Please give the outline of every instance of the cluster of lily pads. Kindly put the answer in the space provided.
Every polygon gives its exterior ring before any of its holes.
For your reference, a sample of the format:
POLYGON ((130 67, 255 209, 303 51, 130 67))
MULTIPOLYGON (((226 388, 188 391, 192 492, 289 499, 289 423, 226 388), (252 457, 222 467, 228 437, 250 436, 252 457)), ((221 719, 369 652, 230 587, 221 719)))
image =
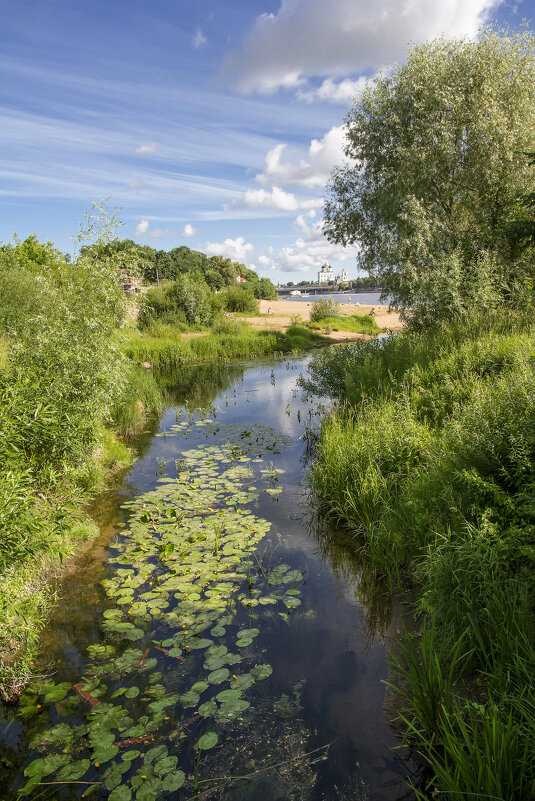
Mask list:
MULTIPOLYGON (((260 611, 272 609, 285 617, 299 605, 303 574, 285 564, 262 566, 256 548, 271 526, 246 507, 257 495, 256 482, 276 482, 280 469, 260 469, 268 446, 273 453, 285 444, 283 436, 266 426, 243 428, 216 423, 223 442, 182 452, 177 478, 162 477, 155 489, 126 504, 132 517, 115 544, 110 574, 102 583, 109 607, 102 613, 101 640, 88 647, 89 661, 84 675, 77 684, 42 681, 27 689, 20 713, 53 724, 37 732, 29 745, 42 754, 25 767, 26 782, 18 791, 21 796, 32 794, 39 784, 71 784, 84 795, 104 791, 111 801, 151 801, 181 788, 188 780, 195 790, 201 753, 224 743, 225 725, 244 716, 255 698, 254 684, 271 676, 272 666, 263 662, 255 641, 259 634, 260 611)), ((212 430, 216 424, 211 418, 186 424, 212 430)))

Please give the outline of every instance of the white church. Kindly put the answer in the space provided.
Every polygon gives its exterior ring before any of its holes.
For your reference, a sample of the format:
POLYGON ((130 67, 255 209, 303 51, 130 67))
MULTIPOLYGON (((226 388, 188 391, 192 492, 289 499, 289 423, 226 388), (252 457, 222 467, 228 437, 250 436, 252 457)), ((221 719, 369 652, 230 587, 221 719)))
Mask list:
POLYGON ((337 276, 334 275, 332 267, 326 262, 318 273, 318 285, 327 284, 331 282, 336 283, 345 282, 349 281, 347 271, 342 268, 341 275, 337 276))

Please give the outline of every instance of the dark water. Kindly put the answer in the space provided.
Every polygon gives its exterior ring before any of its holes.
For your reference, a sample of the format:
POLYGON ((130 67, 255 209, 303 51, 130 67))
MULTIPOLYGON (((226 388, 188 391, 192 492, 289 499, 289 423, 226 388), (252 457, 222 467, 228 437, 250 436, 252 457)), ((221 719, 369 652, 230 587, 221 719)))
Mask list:
MULTIPOLYGON (((321 530, 313 520, 304 482, 308 452, 305 424, 316 426, 322 411, 317 401, 303 400, 296 388, 296 378, 306 367, 307 358, 252 365, 196 368, 164 379, 170 403, 159 424, 160 437, 147 434, 140 444, 144 453, 120 486, 96 502, 93 512, 103 531, 99 540, 80 556, 60 587, 61 599, 44 641, 43 673, 55 684, 73 685, 104 674, 105 683, 88 693, 105 704, 128 687, 142 695, 124 702, 129 722, 116 727, 108 739, 120 743, 113 758, 97 748, 105 765, 96 767, 84 727, 100 723, 94 709, 71 690, 59 702, 39 696, 24 700, 30 712, 24 717, 5 714, 3 736, 3 797, 13 799, 35 757, 67 752, 70 762, 89 766, 78 780, 95 784, 42 784, 30 790, 29 798, 78 798, 88 796, 124 801, 157 798, 201 798, 324 801, 339 799, 386 801, 409 797, 404 780, 410 768, 387 721, 384 680, 388 679, 384 639, 391 630, 391 604, 386 589, 373 580, 355 558, 353 545, 338 533, 321 530), (169 597, 170 605, 162 616, 157 608, 137 618, 140 643, 103 629, 105 614, 130 614, 105 594, 100 581, 115 577, 119 563, 107 560, 131 552, 136 510, 123 504, 142 496, 150 507, 152 491, 183 474, 188 457, 204 465, 205 448, 223 448, 217 467, 218 478, 233 462, 252 473, 242 480, 246 495, 238 503, 227 496, 230 510, 255 526, 258 520, 268 520, 272 527, 257 544, 249 575, 239 571, 225 609, 226 623, 221 632, 209 627, 198 637, 212 637, 212 645, 204 651, 185 649, 180 660, 157 648, 181 636, 180 615, 186 613, 188 595, 169 597), (239 664, 228 666, 239 677, 201 691, 206 702, 261 664, 272 671, 243 690, 241 700, 250 705, 239 713, 199 716, 196 705, 188 707, 182 694, 152 721, 143 721, 152 685, 161 693, 183 693, 208 674, 202 659, 224 644, 238 653, 239 664), (87 647, 110 644, 118 655, 139 647, 145 654, 130 674, 106 673, 106 662, 87 647), (159 745, 187 778, 180 790, 165 790, 165 773, 150 777, 154 766, 164 764, 145 755, 159 745), (283 602, 280 587, 265 587, 264 578, 283 564, 297 576, 283 602), (51 727, 67 723, 75 737, 52 744, 51 727), (215 748, 200 751, 201 737, 209 731, 218 735, 215 748), (246 631, 259 633, 246 647, 236 648, 236 637, 246 631), (149 733, 151 741, 123 746, 126 741, 149 733), (133 768, 125 771, 121 753, 128 748, 133 768), (108 790, 101 786, 107 771, 120 770, 120 777, 108 778, 108 790), (226 451, 225 436, 243 444, 226 451), (249 603, 255 592, 270 603, 249 603), (148 779, 131 779, 148 768, 148 779), (280 593, 276 604, 266 593, 280 593)), ((191 504, 199 502, 219 479, 201 476, 192 484, 191 504)), ((154 584, 169 578, 169 564, 147 556, 154 567, 154 584)), ((59 781, 54 772, 41 781, 59 781)))

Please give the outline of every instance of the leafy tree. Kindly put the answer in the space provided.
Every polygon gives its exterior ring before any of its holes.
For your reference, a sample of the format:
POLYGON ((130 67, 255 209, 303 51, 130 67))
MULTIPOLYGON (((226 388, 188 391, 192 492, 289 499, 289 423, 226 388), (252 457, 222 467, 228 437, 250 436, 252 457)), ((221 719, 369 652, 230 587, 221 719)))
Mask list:
POLYGON ((438 39, 412 49, 407 63, 381 75, 353 106, 346 120, 348 165, 333 172, 325 211, 327 236, 333 243, 360 243, 359 265, 373 275, 398 306, 413 307, 412 320, 426 324, 456 314, 461 315, 474 306, 486 308, 502 303, 512 282, 532 281, 533 261, 513 247, 504 229, 515 198, 534 183, 535 167, 522 156, 535 148, 535 38, 528 32, 502 36, 486 30, 478 41, 438 39))
POLYGON ((222 294, 224 306, 229 312, 248 313, 258 313, 258 302, 254 295, 252 289, 241 286, 234 285, 227 288, 222 294))
POLYGON ((210 325, 217 311, 217 305, 213 294, 205 283, 196 279, 189 274, 185 274, 175 281, 160 287, 153 287, 147 291, 141 302, 138 323, 140 329, 144 329, 152 323, 157 321, 161 323, 186 328, 210 325))

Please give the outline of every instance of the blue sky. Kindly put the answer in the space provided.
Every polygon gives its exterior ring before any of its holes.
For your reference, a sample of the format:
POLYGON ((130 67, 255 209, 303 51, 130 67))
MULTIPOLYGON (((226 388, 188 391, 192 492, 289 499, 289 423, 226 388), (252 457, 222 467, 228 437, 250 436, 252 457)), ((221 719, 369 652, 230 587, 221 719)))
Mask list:
POLYGON ((408 43, 423 41, 441 34, 474 36, 482 23, 496 21, 516 27, 526 18, 533 28, 535 0, 250 0, 186 2, 182 0, 82 2, 71 0, 0 0, 0 242, 34 233, 71 252, 71 239, 92 201, 110 197, 109 205, 121 207, 122 235, 166 250, 181 244, 238 260, 276 281, 312 279, 325 260, 356 277, 355 250, 331 245, 321 234, 322 201, 330 170, 342 162, 343 122, 352 98, 381 65, 405 59, 408 43))

